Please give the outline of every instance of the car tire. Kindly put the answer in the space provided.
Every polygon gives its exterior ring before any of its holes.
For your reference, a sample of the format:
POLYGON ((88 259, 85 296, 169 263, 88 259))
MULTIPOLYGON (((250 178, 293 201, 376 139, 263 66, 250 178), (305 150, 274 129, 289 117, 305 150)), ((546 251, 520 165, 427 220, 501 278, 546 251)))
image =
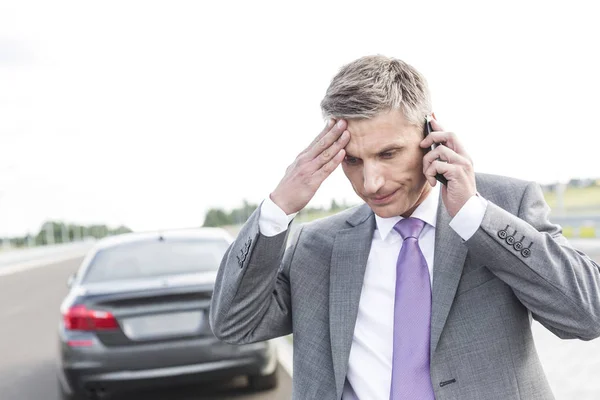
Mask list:
POLYGON ((250 389, 257 391, 261 391, 273 389, 277 387, 278 382, 277 369, 272 374, 266 375, 254 375, 248 377, 250 389))

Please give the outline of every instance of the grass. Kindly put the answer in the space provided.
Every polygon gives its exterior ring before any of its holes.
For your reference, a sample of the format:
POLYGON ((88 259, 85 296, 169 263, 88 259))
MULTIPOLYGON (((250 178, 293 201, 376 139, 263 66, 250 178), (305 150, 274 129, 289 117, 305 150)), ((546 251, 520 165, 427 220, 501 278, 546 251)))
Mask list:
POLYGON ((576 237, 575 236, 575 230, 573 227, 567 226, 569 227, 563 227, 563 235, 568 238, 576 237))
POLYGON ((585 226, 579 228, 579 237, 584 238, 593 238, 597 237, 596 230, 596 228, 591 226, 585 226))
MULTIPOLYGON (((581 213, 586 213, 591 214, 600 213, 600 186, 593 186, 584 188, 568 187, 564 193, 564 209, 565 213, 570 213, 574 214, 581 213)), ((546 192, 544 195, 547 202, 552 209, 555 210, 559 207, 556 194, 555 192, 546 192)))
MULTIPOLYGON (((563 196, 563 214, 570 215, 576 215, 591 214, 595 215, 600 214, 600 186, 592 186, 583 188, 571 187, 566 187, 563 196)), ((583 238, 595 238, 600 236, 600 227, 590 226, 563 226, 563 235, 568 238, 572 238, 576 237, 583 238)), ((556 192, 545 192, 544 194, 546 201, 553 211, 559 211, 559 207, 556 192)))

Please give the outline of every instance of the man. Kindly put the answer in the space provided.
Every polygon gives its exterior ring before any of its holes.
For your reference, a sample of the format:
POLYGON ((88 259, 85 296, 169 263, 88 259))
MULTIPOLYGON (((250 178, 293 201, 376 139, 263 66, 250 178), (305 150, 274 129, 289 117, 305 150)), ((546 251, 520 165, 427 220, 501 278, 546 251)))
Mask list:
POLYGON ((294 333, 294 399, 499 399, 553 399, 535 349, 530 326, 533 317, 561 338, 589 340, 600 336, 600 273, 598 265, 572 247, 562 235, 561 228, 548 222, 549 209, 537 184, 505 177, 474 173, 472 162, 457 137, 432 119, 432 132, 425 136, 426 120, 432 113, 427 83, 418 71, 400 60, 379 56, 361 58, 343 67, 333 80, 320 106, 329 121, 325 129, 293 162, 276 188, 246 223, 223 259, 214 291, 210 317, 213 330, 220 339, 234 343, 249 343, 294 333), (306 206, 322 182, 339 165, 365 204, 301 227, 290 247, 286 249, 288 226, 296 213, 306 206), (443 174, 445 185, 436 181, 443 174))

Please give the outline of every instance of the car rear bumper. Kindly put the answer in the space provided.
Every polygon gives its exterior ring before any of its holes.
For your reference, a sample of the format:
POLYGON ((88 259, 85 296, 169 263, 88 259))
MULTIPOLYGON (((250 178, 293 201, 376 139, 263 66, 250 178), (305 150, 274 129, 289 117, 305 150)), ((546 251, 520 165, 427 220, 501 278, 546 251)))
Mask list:
POLYGON ((277 364, 276 350, 271 342, 262 342, 253 344, 233 346, 222 343, 215 343, 219 359, 207 359, 205 350, 190 348, 191 352, 198 351, 198 358, 197 362, 180 365, 171 365, 162 367, 156 366, 145 368, 108 368, 90 360, 77 362, 63 363, 59 368, 59 379, 66 393, 75 393, 79 395, 84 395, 94 392, 108 393, 150 388, 171 385, 194 383, 198 383, 242 375, 267 375, 275 371, 277 364))

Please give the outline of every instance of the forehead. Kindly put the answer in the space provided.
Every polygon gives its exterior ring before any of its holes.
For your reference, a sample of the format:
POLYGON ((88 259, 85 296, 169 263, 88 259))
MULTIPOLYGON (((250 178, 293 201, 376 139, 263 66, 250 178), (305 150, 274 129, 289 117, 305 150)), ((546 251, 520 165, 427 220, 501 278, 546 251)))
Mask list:
POLYGON ((401 111, 397 110, 392 110, 368 119, 364 119, 348 120, 348 125, 347 129, 350 133, 350 141, 346 147, 347 153, 355 155, 366 152, 376 152, 380 149, 390 145, 404 146, 415 142, 419 142, 422 138, 422 127, 416 125, 411 123, 405 119, 401 111))

